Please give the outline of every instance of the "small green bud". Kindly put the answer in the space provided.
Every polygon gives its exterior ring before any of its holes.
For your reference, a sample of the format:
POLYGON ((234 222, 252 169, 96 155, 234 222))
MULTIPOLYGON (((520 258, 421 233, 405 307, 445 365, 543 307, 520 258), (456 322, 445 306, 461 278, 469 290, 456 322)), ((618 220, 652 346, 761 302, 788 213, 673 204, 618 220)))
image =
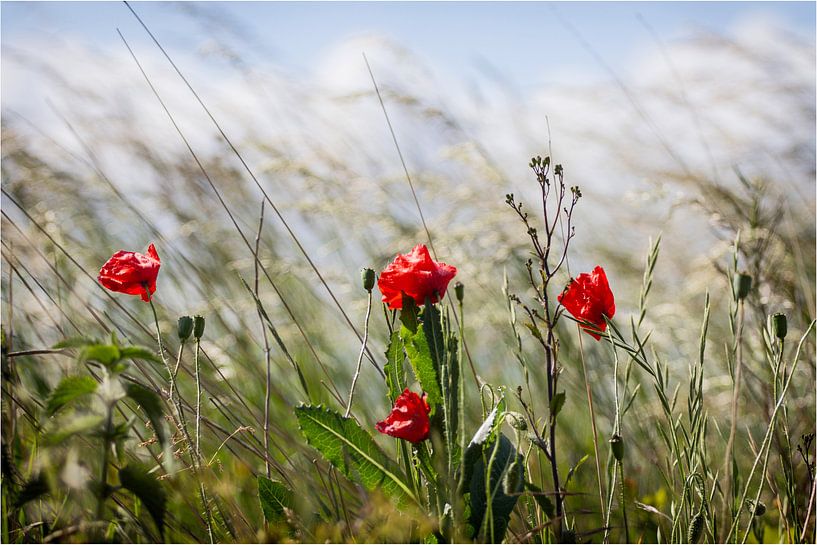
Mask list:
POLYGON ((688 528, 687 539, 688 543, 698 543, 702 534, 703 530, 704 522, 704 516, 703 511, 699 511, 699 512, 695 514, 691 520, 688 528))
POLYGON ((364 289, 368 292, 371 292, 375 284, 376 276, 374 270, 370 268, 365 268, 361 270, 361 276, 364 289))
POLYGON ((200 340, 203 335, 205 327, 205 321, 204 317, 200 315, 196 315, 193 320, 194 322, 194 337, 200 340))
POLYGON ((747 297, 752 287, 752 276, 748 274, 744 273, 739 273, 736 279, 736 291, 738 300, 742 300, 747 297))
POLYGON ((181 316, 178 320, 178 328, 177 328, 179 340, 183 342, 187 340, 193 332, 193 328, 194 324, 193 320, 190 316, 181 316))
POLYGON ((464 285, 460 282, 459 281, 455 283, 454 288, 456 297, 458 301, 458 302, 462 303, 464 299, 464 285))
POLYGON ((621 436, 615 433, 609 441, 614 456, 617 461, 622 461, 624 454, 624 445, 623 440, 621 436))
POLYGON ((771 325, 772 333, 781 341, 785 339, 787 332, 787 318, 785 314, 777 313, 771 316, 771 325))

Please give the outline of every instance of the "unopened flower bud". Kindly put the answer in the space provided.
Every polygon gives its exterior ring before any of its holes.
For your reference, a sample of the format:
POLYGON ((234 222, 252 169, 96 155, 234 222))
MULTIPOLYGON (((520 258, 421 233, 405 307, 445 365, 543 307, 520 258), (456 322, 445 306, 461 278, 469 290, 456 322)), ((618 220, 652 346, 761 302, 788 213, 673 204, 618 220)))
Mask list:
POLYGON ((523 483, 523 477, 524 469, 523 464, 516 460, 514 460, 504 476, 503 483, 503 490, 506 495, 511 495, 518 494, 522 487, 523 483))
POLYGON ((509 424, 515 429, 521 431, 526 431, 528 428, 527 423, 523 415, 519 413, 515 412, 508 412, 506 416, 509 424))
POLYGON ((687 534, 687 542, 693 544, 698 543, 702 534, 703 530, 704 516, 702 511, 698 511, 690 521, 687 534))
POLYGON ((183 342, 189 338, 193 331, 193 327, 194 323, 192 317, 184 315, 186 316, 181 316, 178 320, 178 328, 177 328, 179 340, 183 342))
POLYGON ((775 313, 771 318, 771 327, 773 335, 782 341, 785 339, 787 332, 787 318, 785 314, 779 313, 775 313))
POLYGON ((736 280, 736 291, 738 300, 742 300, 746 298, 751 290, 752 284, 752 276, 748 274, 744 273, 739 273, 736 280))
POLYGON ((458 301, 458 302, 462 303, 464 299, 464 285, 460 282, 459 281, 455 283, 454 288, 456 297, 458 301))
POLYGON ((624 445, 623 440, 621 436, 617 434, 614 434, 609 441, 614 456, 617 461, 622 461, 624 454, 624 445))
POLYGON ((376 275, 374 270, 370 268, 365 268, 361 270, 361 276, 364 289, 368 292, 371 292, 375 284, 376 275))
POLYGON ((193 320, 194 322, 194 337, 200 340, 203 335, 205 327, 205 321, 204 317, 200 315, 196 315, 193 320))

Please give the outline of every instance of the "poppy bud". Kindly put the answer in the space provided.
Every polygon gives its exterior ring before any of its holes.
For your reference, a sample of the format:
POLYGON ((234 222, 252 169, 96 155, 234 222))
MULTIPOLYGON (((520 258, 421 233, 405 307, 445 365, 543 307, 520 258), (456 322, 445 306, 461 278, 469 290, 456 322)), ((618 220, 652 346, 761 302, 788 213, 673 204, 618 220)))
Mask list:
POLYGON ((752 276, 748 274, 744 273, 740 273, 736 279, 736 291, 738 300, 742 300, 746 298, 751 290, 752 284, 752 276))
POLYGON ((194 337, 199 340, 203 335, 205 327, 205 319, 200 315, 196 315, 193 320, 194 322, 194 337))
POLYGON ((513 495, 518 493, 522 486, 523 482, 523 465, 518 460, 514 460, 504 476, 503 483, 503 492, 507 495, 513 495))
POLYGON ((704 519, 702 511, 697 512, 691 520, 688 528, 687 539, 688 543, 697 543, 702 535, 704 519))
POLYGON ((616 460, 620 462, 623 458, 624 454, 624 445, 622 437, 615 433, 609 441, 614 456, 616 460))
POLYGON ((456 297, 458 301, 458 302, 462 303, 464 298, 464 285, 460 282, 456 282, 454 288, 456 297))
POLYGON ((781 341, 785 339, 787 332, 787 319, 785 314, 777 313, 771 316, 771 325, 772 333, 781 341))
POLYGON ((505 417, 509 420, 509 424, 515 429, 521 431, 526 431, 528 428, 527 423, 524 417, 520 413, 514 412, 508 412, 505 417))
POLYGON ((190 316, 181 316, 178 320, 178 328, 177 328, 179 340, 183 342, 187 340, 193 332, 193 328, 194 324, 193 320, 190 316))
POLYGON ((370 268, 365 268, 361 270, 361 276, 364 288, 367 292, 371 292, 375 284, 375 271, 370 268))

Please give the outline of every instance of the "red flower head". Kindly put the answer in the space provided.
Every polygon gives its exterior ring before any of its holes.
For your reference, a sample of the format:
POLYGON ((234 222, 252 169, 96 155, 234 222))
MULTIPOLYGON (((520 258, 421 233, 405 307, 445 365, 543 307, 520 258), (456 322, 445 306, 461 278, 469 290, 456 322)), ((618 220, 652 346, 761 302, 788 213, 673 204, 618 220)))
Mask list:
MULTIPOLYGON (((607 324, 604 317, 611 318, 615 315, 615 305, 613 293, 611 292, 605 272, 602 267, 596 266, 591 273, 582 273, 570 282, 561 295, 558 296, 558 301, 577 319, 591 323, 602 332, 606 330, 607 324)), ((582 327, 597 340, 601 339, 600 335, 587 326, 582 327)))
POLYGON ((401 395, 396 399, 394 407, 388 417, 384 420, 376 423, 376 428, 379 432, 415 443, 420 442, 428 438, 430 426, 429 416, 430 407, 426 401, 426 394, 422 397, 406 388, 401 395))
POLYGON ((118 251, 104 264, 99 273, 98 280, 103 286, 111 291, 133 295, 140 295, 143 301, 148 302, 156 289, 156 280, 161 263, 153 243, 148 246, 147 255, 122 250, 118 251))
POLYGON ((417 305, 423 305, 428 297, 434 303, 438 302, 444 295, 449 282, 458 273, 456 268, 441 262, 436 262, 432 259, 426 246, 419 243, 409 254, 399 254, 382 272, 378 281, 378 287, 383 296, 382 301, 386 303, 390 309, 402 309, 402 294, 412 297, 417 305))

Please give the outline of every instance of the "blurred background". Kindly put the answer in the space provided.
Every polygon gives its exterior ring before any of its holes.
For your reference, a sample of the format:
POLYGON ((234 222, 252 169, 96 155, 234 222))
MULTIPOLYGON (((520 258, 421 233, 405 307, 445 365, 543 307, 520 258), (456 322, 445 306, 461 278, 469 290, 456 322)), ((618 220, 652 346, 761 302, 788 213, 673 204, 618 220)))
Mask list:
MULTIPOLYGON (((329 287, 324 287, 275 212, 266 205, 258 251, 267 275, 255 272, 252 248, 258 231, 262 193, 205 112, 123 2, 2 2, 2 54, 3 320, 12 320, 14 350, 42 347, 76 334, 103 336, 109 326, 133 342, 151 345, 149 309, 138 300, 106 294, 93 280, 101 264, 117 249, 142 251, 154 241, 163 262, 156 299, 168 334, 179 314, 207 315, 208 394, 234 412, 213 414, 215 446, 238 426, 254 426, 257 441, 263 388, 263 337, 254 302, 239 280, 260 277, 258 294, 290 347, 330 405, 335 387, 345 397, 360 344, 342 314, 361 330, 366 303, 357 272, 367 265, 377 270, 427 237, 364 59, 371 66, 440 260, 457 266, 466 290, 466 343, 481 378, 513 388, 521 382, 502 280, 507 274, 510 291, 526 296, 524 260, 530 255, 524 229, 504 202, 507 192, 535 207, 539 189, 527 166, 532 155, 549 155, 565 168, 565 182, 582 188, 569 267, 574 275, 601 263, 608 272, 622 324, 637 307, 645 254, 659 233, 663 238, 647 320, 656 348, 685 375, 687 360, 696 353, 705 291, 713 294, 713 360, 707 380, 709 410, 718 415, 729 406, 730 382, 720 354, 729 337, 727 276, 736 234, 742 232, 739 265, 758 280, 750 324, 758 331, 769 312, 786 311, 794 336, 815 316, 815 4, 810 2, 353 3, 157 2, 132 4, 209 109, 302 244, 329 287), (207 182, 116 30, 125 39, 214 184, 207 182)), ((281 445, 293 431, 290 409, 298 401, 297 380, 282 354, 275 352, 274 410, 281 445)), ((603 406, 610 397, 609 354, 587 343, 589 369, 603 406)), ((358 395, 371 403, 370 425, 388 410, 376 370, 366 365, 358 395)), ((579 453, 589 445, 581 395, 567 400, 577 424, 563 432, 579 453)), ((803 410, 814 406, 814 357, 792 396, 803 410)), ((40 368, 31 383, 53 384, 73 364, 61 359, 40 368)), ((575 355, 565 339, 565 388, 583 391, 575 355)), ((385 348, 386 327, 377 308, 370 347, 378 357, 385 348)), ((540 357, 524 338, 532 362, 540 357)))

